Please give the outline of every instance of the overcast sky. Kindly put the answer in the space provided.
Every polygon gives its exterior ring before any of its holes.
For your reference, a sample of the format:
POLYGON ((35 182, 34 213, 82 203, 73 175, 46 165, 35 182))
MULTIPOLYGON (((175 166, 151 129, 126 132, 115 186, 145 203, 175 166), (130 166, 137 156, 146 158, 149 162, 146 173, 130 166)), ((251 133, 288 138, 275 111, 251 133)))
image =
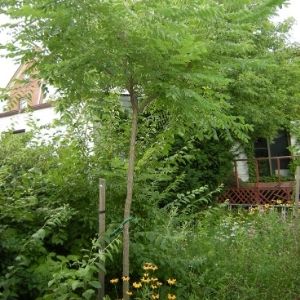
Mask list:
MULTIPOLYGON (((291 41, 300 42, 300 0, 290 0, 289 3, 290 3, 288 7, 285 7, 279 11, 279 15, 273 19, 276 20, 281 21, 289 17, 293 17, 296 21, 296 23, 291 34, 291 41)), ((9 80, 12 76, 18 66, 14 64, 11 60, 4 58, 0 58, 0 87, 5 87, 9 80)), ((7 40, 8 36, 2 31, 0 34, 0 44, 7 40)), ((7 22, 7 18, 0 14, 0 24, 7 22)))

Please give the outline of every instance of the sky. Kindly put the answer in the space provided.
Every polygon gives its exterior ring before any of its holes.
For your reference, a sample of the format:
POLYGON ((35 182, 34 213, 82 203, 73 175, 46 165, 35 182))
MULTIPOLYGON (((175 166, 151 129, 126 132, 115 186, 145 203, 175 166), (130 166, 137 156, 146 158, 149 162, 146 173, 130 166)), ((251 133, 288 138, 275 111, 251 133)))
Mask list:
MULTIPOLYGON (((295 19, 296 23, 291 33, 290 40, 294 42, 300 42, 300 0, 289 0, 289 6, 283 8, 278 12, 278 16, 274 17, 274 21, 281 21, 289 17, 293 17, 295 19)), ((6 86, 9 80, 12 76, 16 70, 18 66, 11 60, 0 56, 0 88, 6 86)), ((9 38, 6 32, 0 31, 0 43, 4 43, 9 38)), ((8 21, 7 17, 3 15, 0 15, 0 25, 8 21)))

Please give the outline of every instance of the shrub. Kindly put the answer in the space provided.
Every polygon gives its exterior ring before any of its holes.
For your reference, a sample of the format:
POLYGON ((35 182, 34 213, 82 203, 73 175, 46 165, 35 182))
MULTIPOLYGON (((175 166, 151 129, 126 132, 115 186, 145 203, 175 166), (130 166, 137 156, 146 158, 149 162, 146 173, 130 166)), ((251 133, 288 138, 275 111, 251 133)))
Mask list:
POLYGON ((232 213, 220 208, 212 208, 197 215, 197 221, 190 221, 187 216, 184 223, 178 211, 164 212, 159 212, 156 226, 150 231, 135 233, 135 241, 132 247, 134 254, 134 260, 138 266, 145 260, 154 261, 160 266, 162 278, 167 274, 173 274, 178 283, 178 299, 296 299, 300 294, 300 290, 297 278, 300 268, 299 227, 296 220, 282 220, 278 212, 259 213, 252 215, 245 213, 232 213))

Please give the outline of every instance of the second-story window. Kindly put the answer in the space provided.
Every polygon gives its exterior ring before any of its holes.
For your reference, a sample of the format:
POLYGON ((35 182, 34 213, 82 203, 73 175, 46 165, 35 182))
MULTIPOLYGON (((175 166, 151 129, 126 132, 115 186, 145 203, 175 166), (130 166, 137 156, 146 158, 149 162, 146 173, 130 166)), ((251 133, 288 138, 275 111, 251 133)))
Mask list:
POLYGON ((21 98, 19 102, 19 110, 23 110, 27 108, 28 106, 28 100, 25 98, 21 98))

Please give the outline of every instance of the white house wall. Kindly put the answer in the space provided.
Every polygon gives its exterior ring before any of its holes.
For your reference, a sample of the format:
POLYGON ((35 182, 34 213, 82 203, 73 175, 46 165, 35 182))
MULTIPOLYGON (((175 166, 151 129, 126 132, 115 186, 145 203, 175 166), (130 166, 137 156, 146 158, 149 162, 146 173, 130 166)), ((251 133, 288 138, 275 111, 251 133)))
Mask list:
POLYGON ((30 128, 30 121, 32 120, 36 122, 39 126, 50 124, 54 119, 58 119, 59 118, 59 114, 55 112, 54 108, 52 107, 48 107, 46 108, 41 109, 28 113, 20 113, 9 116, 5 116, 0 118, 0 133, 5 132, 11 130, 17 131, 18 130, 23 130, 28 131, 30 128))
MULTIPOLYGON (((239 159, 244 160, 242 159, 247 159, 247 157, 243 148, 238 142, 231 150, 234 155, 234 158, 237 160, 236 165, 238 178, 244 182, 249 181, 249 173, 247 161, 238 161, 239 159)), ((234 165, 233 168, 234 172, 235 171, 234 169, 234 165)))

